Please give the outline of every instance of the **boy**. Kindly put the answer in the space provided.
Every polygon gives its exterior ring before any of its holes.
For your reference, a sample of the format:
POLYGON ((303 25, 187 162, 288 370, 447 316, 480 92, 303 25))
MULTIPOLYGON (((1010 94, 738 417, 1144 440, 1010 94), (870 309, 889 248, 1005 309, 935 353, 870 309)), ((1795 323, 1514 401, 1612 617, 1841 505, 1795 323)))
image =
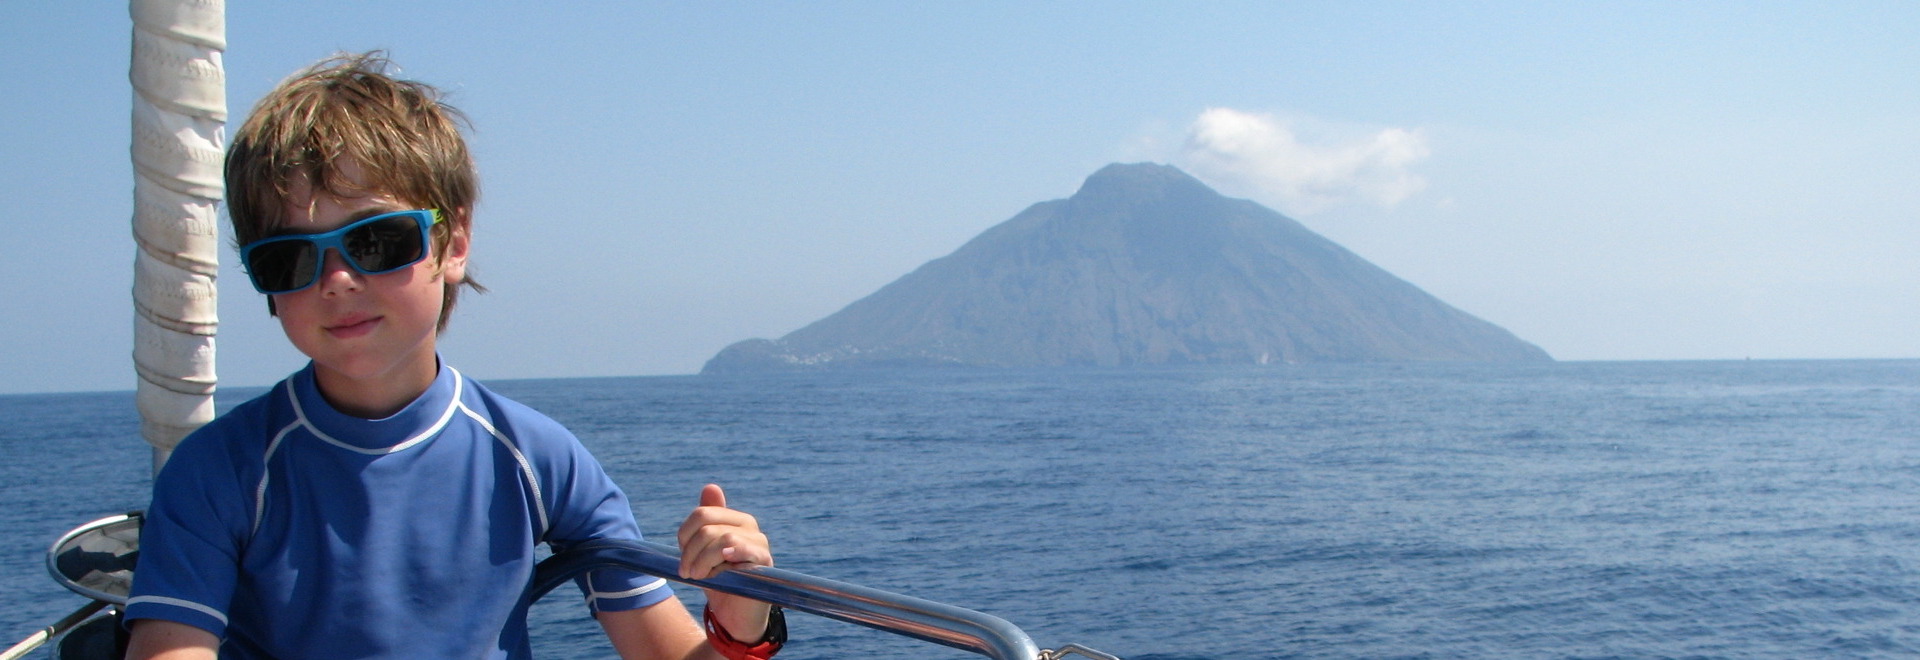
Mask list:
MULTIPOLYGON (((435 345, 466 275, 477 184, 453 111, 432 87, 387 76, 385 59, 366 54, 324 61, 282 83, 264 98, 234 138, 226 162, 230 215, 248 275, 310 365, 182 441, 157 480, 133 591, 126 607, 132 658, 291 657, 528 658, 525 589, 539 542, 560 549, 592 538, 640 538, 627 498, 571 434, 553 420, 489 391, 440 362, 435 345)), ((705 635, 661 579, 604 569, 581 580, 590 608, 623 658, 764 658, 777 650, 783 626, 767 604, 712 592, 705 635)), ((753 516, 727 508, 721 488, 709 484, 679 532, 684 577, 704 578, 733 567, 772 564, 770 549, 753 516)))

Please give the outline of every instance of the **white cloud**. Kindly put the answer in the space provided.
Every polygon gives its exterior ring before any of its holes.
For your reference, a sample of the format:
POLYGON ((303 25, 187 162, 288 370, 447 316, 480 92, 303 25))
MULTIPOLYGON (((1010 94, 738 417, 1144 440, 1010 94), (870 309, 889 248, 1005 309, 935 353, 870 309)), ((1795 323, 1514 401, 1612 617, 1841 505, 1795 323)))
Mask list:
POLYGON ((1182 164, 1196 175, 1236 193, 1258 197, 1292 214, 1306 214, 1361 201, 1390 208, 1426 187, 1425 180, 1408 169, 1431 153, 1420 131, 1392 127, 1366 135, 1304 142, 1286 119, 1227 108, 1211 108, 1201 113, 1189 128, 1181 154, 1182 164))

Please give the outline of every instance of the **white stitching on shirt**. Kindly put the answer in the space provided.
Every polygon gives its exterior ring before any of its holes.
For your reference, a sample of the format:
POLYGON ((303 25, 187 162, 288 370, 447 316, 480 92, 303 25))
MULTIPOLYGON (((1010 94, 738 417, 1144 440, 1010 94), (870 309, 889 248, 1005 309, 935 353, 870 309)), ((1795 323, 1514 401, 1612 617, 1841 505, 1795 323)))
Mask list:
POLYGON ((496 438, 515 458, 532 492, 535 510, 539 523, 539 538, 544 538, 549 528, 548 515, 540 482, 530 462, 517 446, 512 439, 499 432, 488 420, 461 402, 458 406, 466 415, 496 438))
POLYGON ((299 421, 290 424, 277 433, 268 446, 262 457, 262 473, 260 481, 256 488, 255 507, 253 524, 249 539, 256 535, 262 523, 265 509, 265 500, 269 481, 271 476, 270 465, 271 459, 286 436, 301 425, 299 421))
POLYGON ((217 619, 223 627, 229 624, 228 619, 225 614, 209 606, 194 602, 181 599, 158 596, 142 596, 128 599, 125 606, 130 607, 136 604, 147 603, 184 608, 206 614, 217 619))
MULTIPOLYGON (((602 600, 612 600, 636 597, 659 589, 668 585, 665 580, 656 578, 654 581, 636 588, 619 592, 603 592, 590 590, 586 597, 587 605, 597 610, 597 601, 602 600)), ((591 585, 591 578, 588 583, 591 585)))

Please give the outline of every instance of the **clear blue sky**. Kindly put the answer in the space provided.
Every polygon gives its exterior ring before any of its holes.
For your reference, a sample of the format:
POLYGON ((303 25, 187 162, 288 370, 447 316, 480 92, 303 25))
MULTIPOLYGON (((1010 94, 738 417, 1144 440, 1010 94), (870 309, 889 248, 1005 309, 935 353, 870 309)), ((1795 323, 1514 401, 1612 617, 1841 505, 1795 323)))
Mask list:
MULTIPOLYGON (((1111 161, 1176 164, 1227 193, 1264 202, 1448 302, 1514 331, 1563 360, 1920 357, 1920 2, 1557 3, 995 2, 658 3, 654 2, 230 2, 229 102, 236 119, 281 76, 338 50, 387 49, 409 76, 445 87, 472 119, 484 185, 474 268, 493 294, 465 297, 442 348, 453 362, 482 379, 691 373, 720 348, 743 338, 780 336, 839 309, 1036 202, 1070 196, 1084 177, 1111 161)), ((0 392, 130 389, 131 175, 127 157, 129 20, 123 3, 0 1, 0 42, 12 55, 0 74, 0 190, 15 237, 0 267, 0 392)), ((302 364, 226 252, 217 358, 224 385, 265 385, 302 364)))

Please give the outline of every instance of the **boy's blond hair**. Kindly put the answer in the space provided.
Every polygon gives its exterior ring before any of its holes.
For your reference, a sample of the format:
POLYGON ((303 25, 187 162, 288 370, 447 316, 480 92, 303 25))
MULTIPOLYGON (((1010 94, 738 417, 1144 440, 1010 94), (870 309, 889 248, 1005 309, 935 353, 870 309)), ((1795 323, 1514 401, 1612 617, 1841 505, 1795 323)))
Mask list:
MULTIPOLYGON (((286 201, 297 181, 311 186, 312 193, 348 197, 382 193, 439 210, 444 220, 434 228, 433 256, 437 264, 453 231, 471 236, 471 216, 479 192, 475 165, 458 126, 467 120, 458 110, 442 102, 439 90, 423 83, 397 79, 387 73, 392 63, 378 52, 330 57, 283 81, 259 101, 234 136, 225 163, 229 213, 239 246, 267 237, 286 223, 286 201), (337 165, 345 158, 357 163, 363 180, 356 183, 344 176, 337 165)), ((462 283, 484 292, 469 276, 462 282, 445 282, 438 328, 444 330, 462 283)))

